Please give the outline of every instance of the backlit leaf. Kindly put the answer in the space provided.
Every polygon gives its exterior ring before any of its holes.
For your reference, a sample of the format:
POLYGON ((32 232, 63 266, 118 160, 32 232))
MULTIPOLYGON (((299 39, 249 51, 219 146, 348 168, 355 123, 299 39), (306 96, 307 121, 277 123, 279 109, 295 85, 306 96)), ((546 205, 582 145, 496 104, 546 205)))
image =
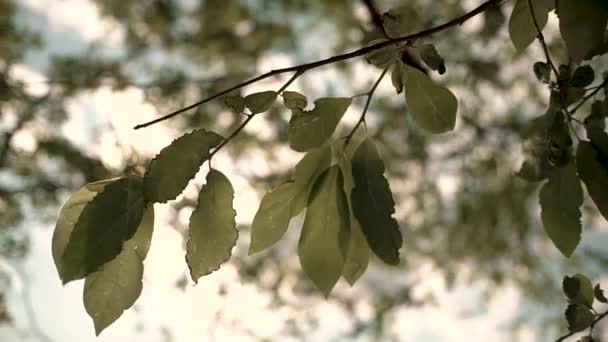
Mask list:
POLYGON ((604 218, 608 221, 608 190, 608 168, 602 162, 602 152, 588 141, 580 141, 577 148, 577 154, 576 158, 578 175, 585 185, 590 196, 604 218))
POLYGON ((198 129, 175 140, 168 146, 162 149, 158 155, 152 160, 144 177, 144 192, 146 200, 150 202, 159 202, 163 203, 176 198, 182 191, 199 170, 203 162, 208 159, 210 150, 218 145, 223 139, 221 136, 213 132, 202 129, 198 129))
POLYGON ((408 108, 417 125, 426 130, 432 133, 443 133, 454 129, 457 109, 457 100, 453 93, 446 88, 436 84, 426 75, 417 69, 404 65, 402 69, 405 81, 405 96, 408 108))
MULTIPOLYGON (((395 45, 389 45, 385 47, 372 51, 365 55, 365 58, 368 63, 373 65, 381 69, 384 69, 394 62, 398 57, 398 47, 395 43, 395 45)), ((383 38, 381 39, 377 39, 370 42, 365 46, 370 46, 387 41, 388 40, 383 38)))
POLYGON ((388 183, 383 174, 385 170, 383 163, 372 140, 366 139, 359 145, 352 159, 352 172, 355 184, 351 197, 354 214, 361 226, 369 246, 374 253, 387 264, 395 265, 399 263, 399 250, 402 245, 402 238, 397 221, 393 217, 395 204, 388 183))
POLYGON ((314 109, 311 111, 293 110, 291 119, 289 123, 288 132, 290 147, 296 151, 303 152, 320 146, 330 138, 344 114, 352 102, 351 98, 339 97, 334 98, 321 98, 316 100, 314 109))
POLYGON ((334 165, 325 171, 316 181, 310 196, 298 247, 298 255, 304 272, 323 293, 327 297, 340 277, 344 266, 348 246, 349 234, 349 214, 347 201, 343 189, 343 177, 338 165, 334 165))
POLYGON ((129 240, 125 242, 123 249, 117 257, 102 265, 99 270, 88 275, 85 279, 83 294, 84 307, 94 323, 95 329, 97 335, 121 316, 123 312, 132 306, 142 292, 143 262, 149 249, 153 231, 154 212, 151 204, 145 212, 134 236, 129 240))
POLYGON ((576 62, 592 57, 590 53, 601 45, 603 41, 608 17, 608 3, 604 0, 557 0, 557 7, 559 19, 559 25, 561 34, 569 54, 576 62))
POLYGON ((192 280, 196 282, 201 277, 219 269, 221 264, 229 259, 238 236, 235 219, 236 213, 233 207, 234 192, 230 181, 219 171, 211 169, 207 175, 206 182, 200 192, 197 205, 190 218, 188 237, 186 248, 187 252, 186 257, 192 280))
POLYGON ((570 257, 581 239, 581 213, 580 209, 583 199, 583 195, 581 186, 577 176, 574 164, 571 163, 562 168, 554 168, 551 173, 547 182, 543 184, 539 194, 539 198, 541 207, 541 217, 546 233, 564 256, 570 257))
POLYGON ((142 181, 140 177, 134 176, 129 176, 107 184, 84 208, 79 216, 61 259, 60 276, 64 283, 81 278, 95 271, 103 264, 113 259, 121 252, 124 242, 132 237, 140 223, 144 212, 144 200, 142 194, 142 181))
POLYGON ((255 114, 267 111, 272 105, 275 101, 277 97, 277 92, 273 91, 266 91, 250 94, 245 97, 245 104, 250 110, 252 114, 255 114))
POLYGON ((291 91, 284 91, 282 94, 283 99, 285 106, 289 109, 302 109, 306 107, 308 103, 307 100, 306 96, 303 95, 297 92, 291 91))
MULTIPOLYGON (((537 29, 532 18, 530 9, 528 5, 528 0, 517 0, 510 18, 509 21, 509 33, 512 41, 517 50, 521 51, 527 48, 535 39, 537 35, 537 29)), ((533 9, 538 25, 541 30, 545 27, 548 19, 548 13, 555 8, 555 0, 532 0, 533 9)))

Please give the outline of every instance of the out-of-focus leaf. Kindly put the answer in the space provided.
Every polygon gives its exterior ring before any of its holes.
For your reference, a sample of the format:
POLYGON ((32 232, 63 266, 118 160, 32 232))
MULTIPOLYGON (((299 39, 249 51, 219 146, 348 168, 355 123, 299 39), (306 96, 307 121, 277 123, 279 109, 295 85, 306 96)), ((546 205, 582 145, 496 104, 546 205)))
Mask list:
POLYGON ((608 303, 608 299, 607 298, 605 295, 605 291, 604 290, 600 288, 599 284, 596 284, 594 288, 594 297, 600 302, 606 304, 608 303))
POLYGON ((197 129, 190 133, 186 134, 175 140, 168 146, 162 149, 158 155, 152 160, 144 177, 144 192, 146 200, 150 202, 158 202, 163 203, 176 198, 182 191, 199 170, 203 162, 209 158, 210 150, 218 145, 222 142, 223 138, 219 135, 213 132, 202 129, 197 129))
POLYGON ((559 19, 560 32, 565 43, 569 54, 576 63, 594 56, 590 53, 599 47, 603 42, 606 25, 608 18, 608 3, 604 0, 579 0, 575 1, 567 0, 556 0, 559 19))
POLYGON ((587 141, 580 141, 578 145, 576 158, 578 175, 585 185, 590 196, 604 218, 608 221, 608 192, 605 190, 608 189, 608 169, 606 164, 603 164, 601 160, 602 154, 593 144, 587 141))
MULTIPOLYGON (((537 29, 534 23, 528 3, 528 0, 517 0, 510 18, 509 21, 509 33, 512 41, 517 50, 522 51, 524 50, 533 42, 537 35, 537 29)), ((540 30, 542 30, 546 25, 548 18, 548 13, 555 8, 555 0, 532 0, 534 14, 540 30)))

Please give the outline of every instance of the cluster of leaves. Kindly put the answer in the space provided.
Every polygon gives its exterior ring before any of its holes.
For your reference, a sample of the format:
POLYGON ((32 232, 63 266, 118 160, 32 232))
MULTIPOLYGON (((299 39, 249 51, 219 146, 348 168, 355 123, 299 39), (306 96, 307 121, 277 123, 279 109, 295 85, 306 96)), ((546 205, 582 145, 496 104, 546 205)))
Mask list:
POLYGON ((565 318, 568 324, 569 333, 558 339, 559 342, 575 334, 589 328, 588 334, 578 341, 585 342, 591 342, 595 341, 592 336, 594 326, 602 319, 608 315, 608 311, 600 313, 593 308, 594 300, 604 305, 608 303, 608 299, 606 298, 605 291, 601 288, 599 283, 593 286, 590 280, 585 276, 581 274, 577 274, 571 277, 567 276, 563 278, 562 285, 563 292, 569 304, 565 312, 565 318))
MULTIPOLYGON (((438 135, 454 129, 458 104, 455 95, 422 70, 408 62, 412 57, 441 75, 446 72, 446 63, 434 45, 426 41, 400 41, 409 31, 405 7, 387 12, 382 18, 387 38, 371 42, 369 46, 381 46, 366 55, 366 60, 384 71, 367 94, 367 102, 359 121, 346 137, 332 138, 353 97, 318 98, 310 110, 306 95, 284 90, 296 78, 313 66, 291 69, 296 74, 278 91, 265 91, 244 96, 232 95, 224 97, 225 105, 247 119, 226 139, 213 131, 197 129, 177 139, 154 158, 145 173, 89 184, 70 197, 60 213, 53 239, 53 257, 63 283, 85 277, 84 302, 98 334, 131 306, 140 294, 144 259, 149 247, 153 229, 153 204, 176 200, 206 161, 210 167, 189 223, 186 259, 193 282, 216 270, 229 258, 238 236, 233 205, 234 191, 227 177, 211 166, 211 159, 256 116, 269 110, 280 95, 285 108, 292 112, 287 131, 289 145, 294 151, 306 153, 294 168, 293 177, 266 194, 253 220, 249 255, 269 248, 283 237, 293 217, 304 216, 297 251, 303 270, 321 292, 327 297, 341 276, 353 285, 367 268, 372 253, 389 266, 398 264, 403 239, 396 219, 393 196, 384 175, 385 167, 374 141, 370 137, 354 138, 355 131, 362 124, 375 89, 389 70, 396 93, 404 93, 408 112, 418 127, 438 135)), ((556 70, 547 52, 547 61, 534 64, 535 75, 550 88, 551 102, 548 113, 532 121, 526 145, 529 156, 518 175, 526 179, 545 182, 540 191, 541 217, 548 235, 564 255, 570 256, 580 241, 582 190, 579 179, 583 181, 603 216, 608 217, 608 199, 603 191, 608 184, 608 137, 604 130, 608 100, 593 102, 590 116, 584 120, 588 141, 579 139, 575 157, 572 152, 576 110, 603 89, 608 92, 605 80, 600 87, 590 87, 596 77, 593 68, 579 63, 602 53, 606 45, 603 40, 608 12, 606 5, 599 0, 571 1, 540 1, 518 0, 511 16, 509 29, 514 45, 521 50, 527 48, 541 32, 549 13, 558 6, 560 29, 572 61, 556 70), (581 15, 592 14, 592 19, 581 21, 581 15)))

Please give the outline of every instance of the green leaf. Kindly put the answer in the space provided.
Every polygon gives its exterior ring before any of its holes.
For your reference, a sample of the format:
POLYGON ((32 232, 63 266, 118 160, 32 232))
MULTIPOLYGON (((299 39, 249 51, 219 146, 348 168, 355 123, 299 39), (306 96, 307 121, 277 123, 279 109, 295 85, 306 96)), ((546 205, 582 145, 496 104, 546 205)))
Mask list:
POLYGON ((289 109, 302 109, 306 107, 308 103, 306 96, 303 95, 297 92, 291 91, 284 91, 282 94, 283 99, 285 106, 289 109))
POLYGON ((569 258, 580 241, 581 229, 581 214, 580 209, 583 199, 583 195, 581 186, 577 176, 574 164, 571 163, 562 168, 554 168, 547 181, 542 187, 540 191, 539 197, 541 208, 541 217, 546 233, 563 255, 569 258))
POLYGON ((348 246, 349 234, 349 214, 347 201, 343 189, 343 177, 338 165, 334 165, 325 171, 316 181, 310 196, 298 247, 298 254, 303 270, 316 286, 327 297, 340 277, 344 266, 348 246))
POLYGON ((293 110, 291 119, 289 123, 288 132, 290 147, 296 151, 303 152, 320 146, 330 138, 344 114, 352 102, 352 98, 339 97, 341 98, 321 98, 316 100, 314 109, 311 111, 293 110))
POLYGON ((252 114, 255 114, 267 111, 272 105, 275 101, 277 97, 277 92, 273 91, 266 91, 250 94, 245 97, 245 104, 250 110, 252 114))
POLYGON ((391 9, 382 15, 382 22, 387 34, 390 38, 397 38, 412 33, 416 28, 413 23, 420 22, 420 17, 414 6, 409 5, 404 5, 391 9))
POLYGON ((239 95, 229 95, 224 98, 224 104, 234 112, 237 113, 241 113, 244 111, 245 105, 245 101, 243 97, 239 95))
POLYGON ((208 159, 210 150, 218 145, 222 142, 223 138, 219 135, 213 132, 202 129, 197 129, 190 133, 186 134, 175 140, 168 146, 162 149, 158 155, 152 160, 144 177, 144 192, 146 200, 150 202, 158 202, 163 203, 176 198, 182 191, 199 170, 203 162, 208 159))
POLYGON ((106 185, 116 181, 122 178, 115 178, 87 184, 76 192, 71 195, 65 203, 59 213, 52 239, 52 253, 55 265, 61 278, 63 273, 62 266, 62 258, 69 241, 75 225, 83 209, 95 196, 98 192, 102 191, 106 185))
POLYGON ((575 87, 582 88, 589 86, 594 81, 595 75, 594 71, 592 67, 588 65, 584 65, 576 68, 573 74, 571 79, 570 84, 575 87))
MULTIPOLYGON (((528 3, 528 0, 517 0, 510 18, 509 21, 509 33, 512 41, 515 47, 518 51, 523 51, 533 42, 537 35, 537 29, 534 23, 528 3)), ((555 8, 555 0, 532 0, 534 14, 539 27, 542 31, 546 24, 548 19, 548 13, 555 8)))
POLYGON ((536 62, 533 67, 533 70, 537 79, 542 82, 547 84, 550 82, 551 78, 551 71, 550 67, 547 63, 541 62, 536 62))
POLYGON ((369 246, 374 253, 387 264, 395 265, 399 264, 399 250, 402 245, 402 238, 397 221, 393 217, 395 204, 387 181, 383 175, 385 169, 383 163, 372 140, 366 139, 359 145, 352 159, 352 172, 355 184, 351 197, 354 214, 361 226, 369 246))
POLYGON ((445 63, 443 58, 438 52, 436 48, 433 44, 424 44, 420 46, 419 45, 418 50, 421 58, 427 66, 436 71, 441 75, 445 73, 446 69, 445 63))
POLYGON ((575 62, 580 62, 581 60, 593 57, 591 52, 602 45, 608 17, 608 3, 604 0, 557 0, 557 6, 559 21, 560 32, 565 43, 569 54, 575 62))
POLYGON ((142 194, 142 181, 140 177, 134 176, 129 176, 107 184, 84 208, 78 218, 61 259, 60 276, 64 283, 81 278, 95 271, 103 264, 113 259, 121 252, 124 242, 132 237, 140 223, 144 212, 144 200, 142 194))
POLYGON ((142 290, 143 262, 149 249, 153 232, 154 216, 153 206, 151 204, 144 214, 141 222, 134 236, 124 244, 124 248, 117 257, 101 266, 98 271, 88 275, 85 280, 83 295, 84 307, 94 323, 96 334, 98 335, 121 316, 124 311, 131 307, 140 295, 142 290))
MULTIPOLYGON (((344 268, 342 274, 351 286, 355 283, 366 270, 368 266, 370 257, 370 250, 360 225, 355 216, 352 208, 352 204, 350 196, 354 187, 354 180, 352 174, 352 170, 351 159, 352 151, 345 151, 342 158, 339 163, 340 168, 344 177, 344 191, 346 195, 349 210, 350 236, 344 268)), ((353 143, 347 147, 356 146, 353 143)))
POLYGON ((320 174, 328 167, 332 157, 329 146, 309 151, 295 167, 295 181, 284 183, 274 190, 265 195, 253 220, 251 230, 251 242, 249 250, 249 256, 263 250, 273 245, 281 239, 287 230, 290 219, 297 215, 303 210, 307 203, 308 197, 313 184, 320 174))
POLYGON ((607 164, 602 164, 601 154, 600 150, 591 143, 587 141, 580 141, 578 145, 576 158, 578 175, 585 185, 590 196, 604 218, 608 221, 608 192, 605 190, 608 189, 608 171, 607 164))
MULTIPOLYGON (((365 55, 365 58, 368 63, 373 65, 381 69, 384 69, 397 60, 398 56, 398 47, 395 43, 394 45, 389 45, 385 47, 372 51, 365 55)), ((370 42, 365 46, 370 46, 387 41, 384 37, 370 42)))
POLYGON ((608 298, 606 298, 605 292, 604 290, 600 288, 599 284, 596 284, 594 288, 594 297, 600 302, 606 304, 608 303, 608 298))
POLYGON ((190 218, 188 239, 186 247, 187 252, 186 257, 192 280, 196 282, 201 277, 219 269, 221 264, 229 259, 238 236, 235 219, 236 213, 233 207, 234 192, 230 181, 219 171, 211 169, 207 176, 206 183, 202 188, 199 195, 197 206, 190 218))
POLYGON ((581 274, 577 274, 572 277, 565 276, 562 283, 563 291, 569 303, 574 304, 579 304, 584 305, 591 308, 594 300, 593 286, 590 280, 585 276, 581 274))
POLYGON ((586 307, 582 305, 576 304, 569 304, 565 312, 565 317, 568 323, 568 327, 569 331, 574 332, 578 332, 583 330, 590 326, 593 322, 595 315, 586 307))
POLYGON ((453 93, 446 88, 436 84, 426 75, 417 69, 404 65, 402 69, 405 81, 405 96, 408 109, 418 126, 432 133, 438 134, 453 130, 455 126, 457 107, 457 100, 453 93))

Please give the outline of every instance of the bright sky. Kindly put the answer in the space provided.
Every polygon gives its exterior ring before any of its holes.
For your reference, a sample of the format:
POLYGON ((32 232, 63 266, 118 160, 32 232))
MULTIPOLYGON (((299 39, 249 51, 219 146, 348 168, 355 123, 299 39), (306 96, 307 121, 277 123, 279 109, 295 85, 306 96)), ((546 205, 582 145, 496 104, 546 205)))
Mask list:
MULTIPOLYGON (((242 282, 232 264, 225 265, 218 271, 201 279, 197 285, 188 284, 184 293, 173 286, 186 272, 181 236, 166 224, 167 208, 157 205, 155 231, 151 249, 146 260, 144 291, 136 304, 138 311, 130 310, 96 339, 92 323, 82 305, 82 280, 62 286, 55 270, 50 251, 52 228, 32 217, 25 223, 32 227, 32 254, 23 265, 11 265, 11 269, 20 269, 27 275, 28 281, 17 286, 10 297, 11 308, 17 317, 17 330, 0 327, 0 341, 36 341, 24 334, 29 328, 22 304, 22 292, 29 292, 34 308, 34 314, 42 330, 55 341, 69 342, 104 341, 165 341, 164 329, 170 332, 175 341, 249 341, 252 337, 231 330, 229 326, 214 326, 216 314, 221 311, 226 322, 235 319, 261 336, 273 337, 278 333, 290 308, 268 309, 270 298, 257 291, 254 285, 242 282), (229 283, 230 291, 223 298, 217 294, 222 283, 229 283)), ((423 282, 414 290, 416 296, 423 297, 429 292, 442 299, 440 303, 416 308, 403 307, 395 311, 392 330, 402 341, 512 341, 504 330, 520 309, 520 296, 515 288, 507 288, 488 302, 479 295, 482 283, 448 292, 445 285, 435 270, 428 268, 423 282)), ((102 88, 80 97, 70 105, 70 118, 63 128, 72 142, 99 154, 107 165, 118 167, 122 164, 122 152, 117 143, 146 155, 153 155, 180 134, 158 125, 136 131, 131 128, 158 115, 153 107, 144 103, 142 91, 133 87, 120 92, 102 88), (107 123, 114 129, 103 132, 101 138, 95 142, 90 129, 107 123)), ((25 8, 23 22, 43 30, 48 40, 57 42, 48 49, 53 52, 70 52, 82 48, 83 43, 104 37, 108 47, 120 47, 121 33, 114 29, 111 22, 102 21, 95 7, 85 0, 20 0, 19 5, 25 8)), ((337 306, 319 296, 311 308, 311 314, 325 318, 305 339, 313 341, 326 341, 348 330, 351 324, 348 315, 337 306)), ((239 174, 235 164, 220 155, 218 161, 222 170, 228 174, 236 191, 235 205, 240 223, 250 223, 259 202, 258 195, 239 174)), ((11 72, 28 81, 43 79, 34 69, 44 61, 44 56, 31 56, 32 66, 23 65, 11 72)), ((371 319, 373 312, 367 301, 361 301, 356 311, 358 317, 371 319)), ((533 341, 532 329, 524 325, 517 337, 518 341, 533 341)), ((287 65, 290 61, 285 56, 270 56, 265 65, 287 65)), ((268 128, 261 119, 248 128, 262 135, 268 128)), ((22 136, 15 142, 24 149, 32 148, 32 137, 22 136)), ((337 290, 355 296, 366 296, 356 287, 350 290, 342 283, 337 290)), ((382 271, 372 268, 364 277, 371 280, 382 275, 382 271)), ((44 83, 32 87, 31 92, 43 91, 44 83)), ((198 185, 202 182, 203 173, 197 176, 198 185)), ((196 193, 196 188, 192 186, 186 191, 196 193)), ((240 245, 247 245, 249 241, 240 241, 240 245)), ((294 154, 289 163, 296 162, 294 154)), ((387 283, 384 277, 379 283, 387 283)))

